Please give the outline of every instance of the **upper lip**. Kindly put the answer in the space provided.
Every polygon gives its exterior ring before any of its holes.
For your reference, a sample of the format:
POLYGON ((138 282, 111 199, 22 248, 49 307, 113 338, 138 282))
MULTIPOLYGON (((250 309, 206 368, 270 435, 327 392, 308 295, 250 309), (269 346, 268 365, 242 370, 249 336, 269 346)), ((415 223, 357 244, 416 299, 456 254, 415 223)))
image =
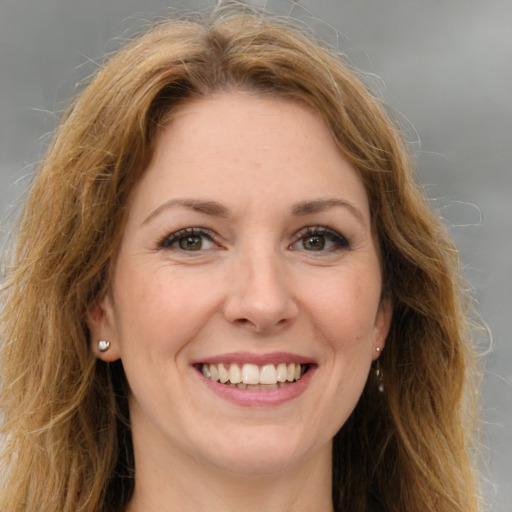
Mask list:
POLYGON ((230 352, 192 361, 191 365, 204 364, 217 364, 222 363, 226 364, 243 363, 256 364, 254 365, 262 366, 267 364, 286 363, 315 364, 315 360, 313 358, 287 352, 275 352, 260 354, 261 353, 245 352, 230 352))

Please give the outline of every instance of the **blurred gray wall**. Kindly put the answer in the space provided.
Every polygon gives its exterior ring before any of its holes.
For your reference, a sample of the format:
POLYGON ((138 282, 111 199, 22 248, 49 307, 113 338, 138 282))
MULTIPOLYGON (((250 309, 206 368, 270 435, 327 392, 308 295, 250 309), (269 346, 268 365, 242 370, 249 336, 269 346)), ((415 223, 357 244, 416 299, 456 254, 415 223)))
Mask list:
MULTIPOLYGON (((494 349, 488 358, 483 398, 484 440, 491 479, 496 486, 492 510, 499 512, 512 512, 512 272, 510 263, 512 250, 512 0, 303 0, 295 7, 287 0, 252 2, 260 6, 267 4, 270 10, 299 17, 344 51, 357 66, 376 76, 371 80, 387 101, 394 106, 413 143, 419 177, 435 207, 445 219, 460 248, 469 279, 476 289, 481 312, 494 333, 494 349)), ((63 108, 76 91, 75 85, 93 72, 105 53, 112 51, 148 21, 168 14, 169 10, 186 8, 194 10, 215 4, 215 0, 0 0, 0 213, 5 220, 12 211, 11 205, 24 190, 63 108)))

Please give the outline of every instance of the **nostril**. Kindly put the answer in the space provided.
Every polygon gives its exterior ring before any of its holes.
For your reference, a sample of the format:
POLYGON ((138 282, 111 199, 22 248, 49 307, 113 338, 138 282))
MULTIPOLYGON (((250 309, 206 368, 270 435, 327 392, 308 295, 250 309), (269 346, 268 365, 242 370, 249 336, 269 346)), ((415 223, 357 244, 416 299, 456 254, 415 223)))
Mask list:
POLYGON ((274 322, 262 320, 261 321, 253 320, 246 318, 239 318, 234 320, 234 324, 242 328, 249 329, 257 333, 263 333, 267 331, 273 332, 277 329, 283 328, 287 325, 288 321, 285 317, 274 322))

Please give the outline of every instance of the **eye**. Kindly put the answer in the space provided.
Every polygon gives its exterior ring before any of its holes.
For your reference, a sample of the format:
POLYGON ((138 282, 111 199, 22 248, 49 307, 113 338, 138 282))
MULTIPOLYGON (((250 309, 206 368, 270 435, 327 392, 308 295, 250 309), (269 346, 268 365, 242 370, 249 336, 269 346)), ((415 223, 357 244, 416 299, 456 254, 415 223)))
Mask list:
POLYGON ((187 228, 178 231, 167 236, 159 244, 159 248, 166 249, 171 249, 192 252, 211 249, 217 246, 213 240, 213 236, 204 230, 195 228, 187 228))
POLYGON ((350 247, 349 243, 345 237, 339 233, 327 227, 309 227, 302 230, 297 234, 298 240, 291 245, 290 248, 296 250, 303 250, 315 252, 321 252, 334 251, 343 249, 347 249, 350 247))

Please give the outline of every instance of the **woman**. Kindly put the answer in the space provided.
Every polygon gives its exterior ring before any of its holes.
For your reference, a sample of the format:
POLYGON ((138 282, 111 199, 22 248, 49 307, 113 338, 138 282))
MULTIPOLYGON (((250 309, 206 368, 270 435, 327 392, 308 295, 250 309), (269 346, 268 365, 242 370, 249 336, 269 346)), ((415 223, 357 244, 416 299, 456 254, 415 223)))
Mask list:
POLYGON ((167 22, 134 41, 104 66, 68 111, 37 174, 19 222, 14 253, 4 283, 2 321, 2 408, 5 413, 0 510, 47 511, 251 510, 476 511, 477 505, 471 450, 472 355, 456 250, 414 183, 401 136, 380 105, 336 55, 284 23, 241 11, 219 11, 207 22, 167 22))

